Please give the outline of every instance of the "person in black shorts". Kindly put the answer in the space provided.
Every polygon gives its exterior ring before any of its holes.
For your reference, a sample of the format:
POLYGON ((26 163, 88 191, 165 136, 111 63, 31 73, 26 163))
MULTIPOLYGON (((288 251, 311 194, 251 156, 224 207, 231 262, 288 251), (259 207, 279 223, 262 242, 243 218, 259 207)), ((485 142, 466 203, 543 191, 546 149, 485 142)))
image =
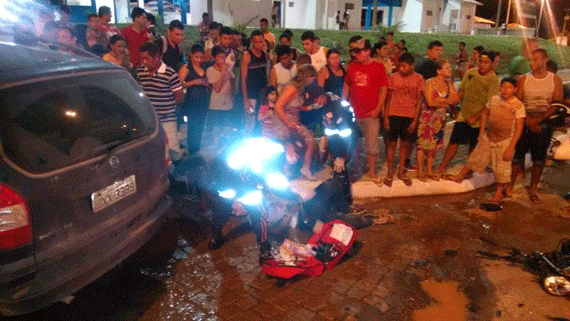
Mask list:
POLYGON ((414 58, 411 54, 407 53, 401 56, 398 60, 400 66, 399 71, 391 75, 389 81, 389 89, 388 102, 384 110, 384 127, 387 132, 388 145, 387 146, 387 173, 383 183, 388 186, 392 186, 393 174, 393 165, 396 147, 400 138, 399 164, 397 176, 405 185, 410 186, 412 183, 411 179, 405 174, 405 161, 409 155, 412 144, 415 140, 420 109, 423 98, 422 93, 424 85, 424 78, 418 73, 414 72, 413 68, 414 64, 414 58))

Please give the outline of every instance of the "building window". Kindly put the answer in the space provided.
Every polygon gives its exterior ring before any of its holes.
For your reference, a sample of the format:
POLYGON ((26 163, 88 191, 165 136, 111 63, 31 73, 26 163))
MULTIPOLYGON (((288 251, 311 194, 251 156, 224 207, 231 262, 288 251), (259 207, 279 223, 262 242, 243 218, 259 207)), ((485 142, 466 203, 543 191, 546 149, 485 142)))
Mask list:
POLYGON ((456 19, 458 18, 458 14, 459 10, 451 10, 450 14, 451 18, 452 19, 456 19))
POLYGON ((467 20, 471 19, 471 15, 467 15, 466 18, 467 20))
POLYGON ((354 3, 345 3, 345 10, 354 10, 354 3))
POLYGON ((294 2, 289 2, 289 6, 290 8, 294 7, 294 2))
POLYGON ((430 10, 429 10, 427 11, 426 12, 426 16, 432 16, 433 14, 434 13, 430 10))

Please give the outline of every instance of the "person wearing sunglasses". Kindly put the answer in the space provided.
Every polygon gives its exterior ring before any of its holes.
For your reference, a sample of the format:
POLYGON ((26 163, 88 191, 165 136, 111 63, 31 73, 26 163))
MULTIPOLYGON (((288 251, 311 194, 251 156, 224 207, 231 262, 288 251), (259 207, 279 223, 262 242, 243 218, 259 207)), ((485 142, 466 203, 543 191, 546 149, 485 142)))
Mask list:
POLYGON ((350 49, 355 58, 349 65, 345 76, 343 92, 343 99, 349 98, 349 101, 354 110, 357 125, 364 137, 368 164, 368 170, 367 174, 368 178, 378 183, 379 181, 376 171, 376 161, 379 150, 379 132, 380 126, 379 115, 383 108, 386 99, 388 88, 388 80, 384 65, 372 59, 371 54, 371 45, 369 40, 364 40, 354 47, 350 49))

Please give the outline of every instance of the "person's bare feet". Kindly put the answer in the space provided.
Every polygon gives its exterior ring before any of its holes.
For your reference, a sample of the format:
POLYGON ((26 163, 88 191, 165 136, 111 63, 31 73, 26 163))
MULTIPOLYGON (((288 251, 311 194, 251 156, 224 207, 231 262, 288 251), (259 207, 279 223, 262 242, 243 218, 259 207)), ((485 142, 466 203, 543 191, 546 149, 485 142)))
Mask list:
POLYGON ((426 175, 426 177, 435 181, 439 181, 440 179, 440 175, 437 174, 432 172, 428 172, 426 175))
POLYGON ((503 193, 502 191, 504 197, 512 197, 513 195, 513 187, 511 185, 507 185, 503 191, 503 193))
POLYGON ((495 194, 489 201, 489 203, 498 204, 502 201, 502 192, 498 194, 496 192, 495 194))
POLYGON ((462 182, 464 178, 460 176, 456 176, 449 174, 445 174, 441 177, 445 180, 453 181, 457 183, 461 183, 462 182))
POLYGON ((439 168, 436 168, 433 172, 433 173, 438 174, 444 174, 445 170, 441 168, 437 167, 439 168))
POLYGON ((534 204, 542 204, 542 201, 539 196, 535 193, 530 193, 529 191, 529 197, 530 201, 534 204))

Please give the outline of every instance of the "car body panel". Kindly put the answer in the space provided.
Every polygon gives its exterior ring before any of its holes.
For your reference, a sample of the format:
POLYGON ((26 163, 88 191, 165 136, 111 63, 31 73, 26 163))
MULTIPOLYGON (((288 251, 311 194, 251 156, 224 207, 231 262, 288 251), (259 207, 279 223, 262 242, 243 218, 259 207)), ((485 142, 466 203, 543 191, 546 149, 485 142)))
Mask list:
MULTIPOLYGON (((34 244, 0 252, 0 315, 12 315, 31 312, 69 295, 101 276, 142 246, 157 230, 171 202, 166 195, 169 184, 165 158, 165 134, 146 97, 127 71, 100 60, 52 51, 0 43, 0 97, 5 97, 12 91, 23 90, 26 95, 36 86, 42 89, 67 82, 87 90, 100 88, 97 80, 103 77, 118 80, 128 90, 115 97, 102 97, 91 104, 103 104, 112 98, 126 104, 129 113, 142 117, 141 124, 151 124, 147 131, 129 137, 106 149, 92 148, 73 161, 43 170, 31 170, 22 159, 15 159, 14 151, 3 149, 8 140, 28 136, 4 132, 0 139, 0 182, 18 192, 26 200, 30 213, 34 244), (92 204, 93 194, 134 176, 136 191, 101 209, 94 211, 92 204), (22 57, 19 64, 13 57, 15 53, 22 57), (85 79, 93 79, 92 85, 85 79)), ((91 134, 113 137, 102 131, 114 130, 115 123, 111 123, 111 127, 97 126, 83 130, 91 134)), ((39 153, 37 144, 28 142, 8 149, 31 149, 31 154, 39 153)), ((15 109, 16 115, 0 115, 4 119, 18 119, 20 110, 15 109)), ((47 146, 47 154, 58 153, 57 146, 47 146)), ((86 114, 98 111, 86 103, 86 114)), ((87 144, 80 138, 76 140, 80 148, 87 144)), ((9 108, 10 104, 5 99, 3 108, 9 108)), ((57 138, 60 145, 67 141, 62 138, 57 138)), ((23 105, 22 110, 27 110, 29 105, 23 105)), ((3 126, 19 125, 15 122, 3 126)), ((34 135, 23 130, 29 137, 34 135)), ((52 140, 43 144, 50 145, 52 140)))

